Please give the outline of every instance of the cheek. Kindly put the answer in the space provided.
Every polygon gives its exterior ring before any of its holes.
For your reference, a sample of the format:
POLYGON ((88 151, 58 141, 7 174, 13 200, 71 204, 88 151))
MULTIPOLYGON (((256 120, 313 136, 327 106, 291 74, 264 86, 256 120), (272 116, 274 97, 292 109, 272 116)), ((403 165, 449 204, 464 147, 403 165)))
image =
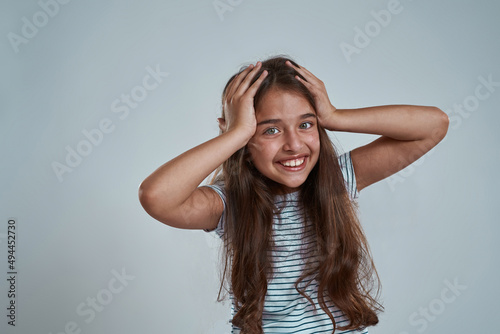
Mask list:
POLYGON ((247 144, 247 148, 250 153, 254 154, 254 153, 262 151, 262 147, 263 145, 256 140, 252 139, 247 144))
POLYGON ((315 152, 319 153, 320 147, 320 141, 319 134, 317 133, 315 133, 308 136, 307 141, 308 145, 312 151, 317 151, 315 152))
POLYGON ((251 158, 255 165, 259 165, 270 160, 273 160, 276 152, 274 143, 271 141, 261 142, 263 141, 254 140, 247 143, 247 148, 250 154, 251 158))
POLYGON ((320 141, 318 137, 315 142, 316 147, 315 145, 315 147, 318 153, 319 153, 320 149, 320 141))
POLYGON ((252 160, 256 160, 258 161, 262 159, 266 154, 265 145, 262 143, 256 140, 248 141, 247 148, 250 154, 252 160))
POLYGON ((311 138, 311 140, 309 146, 312 154, 311 158, 312 158, 313 165, 316 165, 319 159, 320 151, 320 142, 319 137, 316 136, 316 138, 311 138))

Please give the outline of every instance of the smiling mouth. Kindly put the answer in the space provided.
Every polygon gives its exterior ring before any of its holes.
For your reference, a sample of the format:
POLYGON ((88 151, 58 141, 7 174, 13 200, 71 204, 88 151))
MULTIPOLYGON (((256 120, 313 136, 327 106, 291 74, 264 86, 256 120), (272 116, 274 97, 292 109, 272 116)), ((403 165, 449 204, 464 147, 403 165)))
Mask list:
POLYGON ((301 166, 304 162, 305 161, 305 157, 302 158, 289 160, 281 161, 279 163, 284 166, 287 167, 296 167, 301 166))

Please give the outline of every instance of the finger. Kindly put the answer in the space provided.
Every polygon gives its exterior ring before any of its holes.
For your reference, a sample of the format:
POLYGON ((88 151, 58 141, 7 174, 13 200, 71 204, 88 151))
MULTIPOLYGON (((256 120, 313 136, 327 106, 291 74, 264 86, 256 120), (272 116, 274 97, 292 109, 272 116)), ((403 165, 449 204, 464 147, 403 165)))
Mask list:
POLYGON ((302 79, 300 76, 296 75, 295 74, 295 78, 299 81, 311 91, 311 88, 315 86, 314 85, 306 80, 302 79))
POLYGON ((247 75, 254 67, 254 65, 250 64, 247 68, 242 71, 243 72, 238 73, 228 86, 226 94, 226 98, 234 95, 235 92, 240 85, 243 80, 247 75))
POLYGON ((255 76, 257 74, 261 67, 261 62, 257 62, 256 66, 248 73, 237 89, 235 93, 241 96, 241 95, 245 94, 245 93, 250 85, 250 83, 255 76))
POLYGON ((254 97, 257 91, 261 84, 264 80, 268 74, 268 70, 264 70, 260 75, 258 79, 253 83, 247 91, 250 96, 254 97))
POLYGON ((308 81, 312 82, 314 81, 318 81, 320 80, 304 67, 298 67, 294 65, 289 61, 288 60, 284 63, 289 66, 293 68, 300 74, 308 81))
POLYGON ((291 61, 287 60, 285 63, 289 66, 293 68, 302 74, 303 73, 307 73, 312 75, 313 74, 304 67, 302 66, 295 66, 291 61))
POLYGON ((236 93, 240 90, 245 79, 247 79, 250 73, 257 67, 252 64, 250 64, 246 69, 239 73, 237 75, 232 82, 231 88, 229 89, 227 95, 226 93, 227 101, 231 101, 231 100, 236 93))

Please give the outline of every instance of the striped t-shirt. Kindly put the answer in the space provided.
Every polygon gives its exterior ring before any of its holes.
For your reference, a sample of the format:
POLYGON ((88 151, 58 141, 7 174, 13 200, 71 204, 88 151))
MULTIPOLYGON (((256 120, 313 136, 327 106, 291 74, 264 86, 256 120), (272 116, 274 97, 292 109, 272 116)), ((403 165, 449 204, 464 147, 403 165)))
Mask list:
MULTIPOLYGON (((317 298, 318 284, 315 280, 308 286, 305 292, 316 304, 316 312, 309 301, 297 292, 294 285, 302 272, 305 262, 308 244, 313 245, 312 241, 303 234, 302 209, 298 205, 298 191, 282 196, 277 196, 275 202, 278 207, 284 207, 279 217, 275 215, 273 223, 273 236, 276 246, 272 256, 272 260, 274 271, 274 278, 268 282, 268 287, 265 299, 262 321, 264 333, 285 333, 289 334, 296 333, 306 334, 319 333, 332 333, 333 325, 330 319, 320 306, 317 298)), ((350 199, 355 200, 358 196, 350 151, 339 156, 339 162, 350 199)), ((337 327, 347 325, 348 321, 343 312, 325 298, 327 304, 335 319, 337 327)), ((226 208, 226 200, 223 185, 219 184, 208 185, 220 195, 226 208)), ((213 230, 204 230, 208 232, 214 231, 219 237, 223 237, 223 213, 217 227, 213 230)), ((367 329, 360 331, 353 330, 341 331, 337 329, 335 334, 346 333, 368 333, 367 329)), ((232 303, 231 316, 235 315, 235 307, 232 294, 229 295, 232 303)), ((239 328, 233 325, 231 334, 240 334, 239 328)), ((310 279, 305 278, 298 287, 303 288, 310 279)))

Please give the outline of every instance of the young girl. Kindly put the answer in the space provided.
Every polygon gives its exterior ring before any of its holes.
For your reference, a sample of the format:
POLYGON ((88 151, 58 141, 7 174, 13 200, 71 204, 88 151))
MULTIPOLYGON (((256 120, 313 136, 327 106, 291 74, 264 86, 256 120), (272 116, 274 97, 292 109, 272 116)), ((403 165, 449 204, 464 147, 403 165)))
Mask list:
POLYGON ((376 300, 379 290, 378 278, 357 213, 356 197, 362 189, 399 171, 418 159, 444 138, 448 127, 448 116, 436 107, 397 105, 352 109, 336 109, 331 103, 323 83, 305 68, 284 57, 274 57, 242 69, 229 80, 222 94, 222 116, 219 120, 220 135, 184 153, 160 167, 142 182, 139 191, 140 203, 152 217, 172 227, 214 231, 223 239, 225 264, 222 286, 227 272, 229 276, 233 333, 368 333, 366 327, 379 323, 377 314, 384 309, 376 300), (325 130, 377 134, 379 138, 368 144, 338 156, 325 130), (216 169, 216 175, 211 185, 199 187, 200 183, 216 169))

